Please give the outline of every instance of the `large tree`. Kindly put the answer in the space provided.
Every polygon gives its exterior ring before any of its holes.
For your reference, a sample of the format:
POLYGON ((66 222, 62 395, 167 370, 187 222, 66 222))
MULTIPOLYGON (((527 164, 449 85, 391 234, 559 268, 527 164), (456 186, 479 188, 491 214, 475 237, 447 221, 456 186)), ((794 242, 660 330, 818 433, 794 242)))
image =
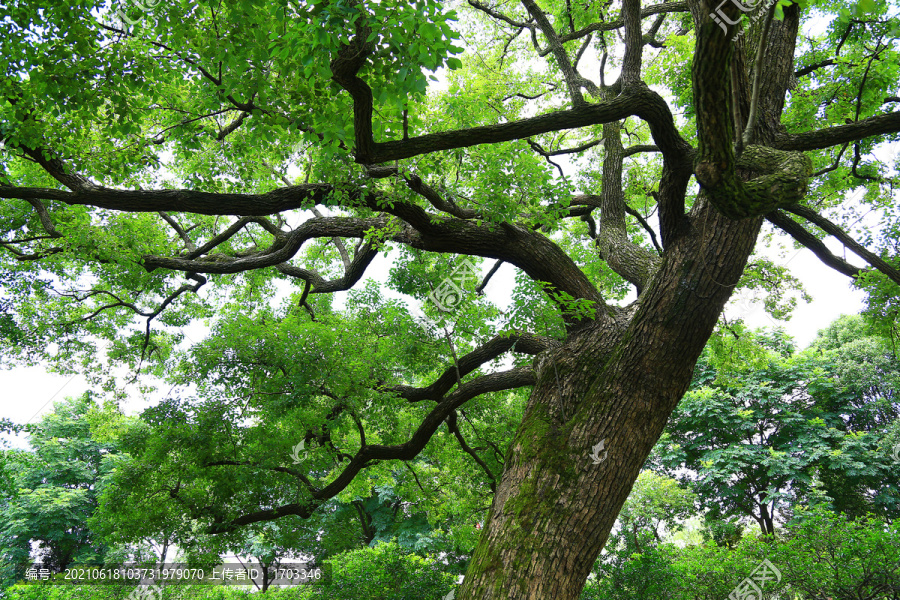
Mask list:
POLYGON ((155 490, 215 536, 268 520, 311 516, 382 461, 414 461, 443 425, 490 483, 493 500, 458 598, 576 598, 650 452, 691 380, 693 368, 736 285, 779 287, 779 270, 759 268, 741 280, 764 223, 814 252, 825 264, 871 288, 882 318, 891 318, 897 272, 890 170, 873 150, 900 132, 896 2, 778 1, 774 3, 533 0, 455 3, 352 0, 258 0, 148 3, 137 8, 88 0, 76 2, 15 0, 5 3, 0 51, 0 196, 4 279, 3 334, 21 360, 51 359, 61 368, 92 370, 99 354, 136 370, 198 383, 187 362, 173 375, 180 326, 204 318, 221 334, 193 350, 215 393, 189 410, 173 402, 159 408, 193 453, 172 448, 155 490), (437 330, 414 334, 406 308, 367 291, 351 296, 342 317, 323 296, 355 287, 382 249, 400 248, 390 283, 398 291, 458 304, 440 277, 465 264, 435 258, 462 255, 513 266, 517 274, 513 310, 503 315, 484 298, 450 315, 437 330), (510 402, 500 392, 518 389, 529 394, 511 443, 492 459, 489 442, 467 443, 510 402), (284 463, 288 412, 305 430, 311 462, 284 463), (292 308, 266 308, 278 278, 297 286, 292 308), (856 221, 863 211, 876 211, 884 227, 860 239, 856 221), (866 264, 856 267, 821 241, 827 233, 866 264), (426 72, 444 68, 447 88, 431 90, 426 72), (243 495, 227 481, 244 483, 258 494, 243 495), (466 408, 481 409, 481 420, 467 420, 466 408), (189 479, 188 457, 203 477, 189 479), (499 404, 493 418, 483 398, 499 404), (847 201, 845 191, 866 189, 847 201))

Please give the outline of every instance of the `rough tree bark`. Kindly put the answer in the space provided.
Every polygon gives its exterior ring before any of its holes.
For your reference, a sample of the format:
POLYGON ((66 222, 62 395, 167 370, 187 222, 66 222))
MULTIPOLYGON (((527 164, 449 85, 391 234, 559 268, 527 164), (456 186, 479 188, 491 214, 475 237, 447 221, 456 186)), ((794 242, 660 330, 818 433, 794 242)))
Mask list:
MULTIPOLYGON (((563 347, 538 356, 536 383, 514 441, 484 531, 458 596, 461 600, 530 599, 576 600, 642 467, 691 380, 693 368, 745 266, 760 230, 761 216, 730 220, 703 195, 700 202, 678 224, 678 233, 668 237, 662 262, 631 312, 610 317, 573 332, 563 347), (602 440, 606 459, 596 464, 591 451, 602 440)), ((691 3, 699 38, 693 74, 699 122, 706 122, 707 139, 701 139, 701 156, 732 153, 736 128, 720 120, 731 113, 731 41, 707 18, 708 6, 691 3)), ((776 23, 767 52, 766 69, 773 74, 763 89, 759 121, 769 143, 781 129, 778 122, 792 62, 799 13, 793 9, 783 23, 776 23)), ((609 152, 604 167, 604 183, 621 180, 621 161, 610 160, 609 152)), ((741 203, 741 195, 728 190, 714 204, 741 203)), ((744 124, 750 99, 741 97, 744 124)), ((745 169, 743 181, 760 173, 745 169)), ((808 176, 801 159, 799 180, 808 176)), ((685 188, 675 192, 683 206, 685 188)), ((617 130, 607 126, 604 133, 619 135, 617 130)))

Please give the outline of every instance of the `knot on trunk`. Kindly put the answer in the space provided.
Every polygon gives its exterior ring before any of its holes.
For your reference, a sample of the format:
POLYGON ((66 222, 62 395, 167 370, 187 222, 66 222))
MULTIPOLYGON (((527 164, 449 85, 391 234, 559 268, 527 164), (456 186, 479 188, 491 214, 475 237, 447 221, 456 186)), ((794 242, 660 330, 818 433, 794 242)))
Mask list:
POLYGON ((695 168, 696 178, 717 210, 727 217, 735 220, 761 216, 779 208, 798 203, 805 197, 808 189, 808 180, 812 172, 812 161, 802 152, 790 152, 762 146, 747 146, 736 165, 737 168, 758 175, 748 181, 741 181, 734 170, 729 170, 726 166, 708 161, 698 162, 695 168))

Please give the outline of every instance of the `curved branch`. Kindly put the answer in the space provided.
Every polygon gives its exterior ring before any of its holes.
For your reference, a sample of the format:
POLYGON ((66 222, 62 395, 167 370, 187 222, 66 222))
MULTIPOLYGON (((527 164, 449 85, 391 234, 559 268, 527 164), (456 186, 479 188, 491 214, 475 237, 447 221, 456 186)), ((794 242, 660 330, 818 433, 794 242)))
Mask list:
POLYGON ((201 466, 207 468, 221 466, 230 466, 251 467, 263 470, 287 474, 297 478, 311 491, 317 490, 314 484, 301 472, 295 469, 279 466, 268 466, 259 462, 243 461, 225 460, 209 461, 201 466))
MULTIPOLYGON (((548 293, 563 291, 577 299, 582 298, 603 305, 603 299, 596 288, 570 257, 554 242, 541 234, 521 226, 508 224, 494 225, 437 217, 418 206, 401 202, 389 203, 373 193, 365 196, 366 205, 374 210, 393 214, 409 224, 387 239, 416 248, 432 252, 464 254, 499 259, 515 265, 536 281, 549 282, 553 287, 548 293)), ((328 217, 310 219, 291 232, 276 240, 269 249, 236 258, 218 254, 201 259, 144 255, 142 263, 146 269, 164 268, 173 270, 220 274, 227 274, 280 265, 290 260, 307 240, 324 237, 365 238, 369 229, 384 229, 388 222, 386 217, 367 218, 328 217)), ((313 272, 287 269, 287 273, 305 279, 314 277, 313 272)), ((366 256, 362 254, 356 258, 362 267, 366 256)))
POLYGON ((275 266, 290 260, 308 239, 323 237, 350 237, 363 238, 368 230, 373 227, 379 228, 385 225, 387 219, 381 218, 364 219, 344 217, 327 217, 320 219, 312 219, 305 222, 281 240, 277 239, 271 247, 263 251, 239 258, 235 258, 222 255, 213 255, 204 260, 199 259, 145 255, 141 264, 149 271, 159 268, 174 270, 221 274, 236 273, 248 270, 275 266))
POLYGON ((491 8, 476 0, 468 0, 469 5, 483 12, 496 20, 501 21, 511 26, 520 30, 525 28, 534 29, 534 24, 517 21, 491 8))
POLYGON ((775 147, 781 150, 796 151, 807 151, 823 149, 847 143, 851 143, 869 137, 900 132, 900 111, 874 116, 851 123, 798 134, 782 134, 775 139, 775 147))
POLYGON ((387 386, 380 388, 384 391, 397 393, 402 398, 413 403, 425 400, 440 401, 459 379, 469 374, 486 363, 511 350, 534 355, 560 345, 557 340, 523 332, 496 336, 482 346, 460 358, 457 363, 446 369, 442 375, 429 386, 422 388, 407 386, 387 386))
MULTIPOLYGON (((293 515, 308 518, 319 506, 345 489, 362 469, 375 461, 388 460, 412 460, 423 449, 438 428, 447 418, 451 412, 471 399, 486 393, 513 389, 534 384, 534 372, 530 366, 482 376, 462 385, 435 407, 423 420, 420 426, 406 443, 395 445, 367 445, 361 448, 342 472, 331 484, 312 493, 309 501, 302 503, 292 503, 265 510, 254 511, 226 521, 218 519, 207 529, 210 534, 226 533, 248 524, 274 520, 284 516, 293 515)), ((205 514, 198 511, 198 516, 205 514)))
POLYGON ((412 174, 408 176, 402 175, 403 179, 409 188, 429 201, 436 209, 461 219, 472 219, 478 217, 479 213, 472 209, 466 209, 459 207, 456 203, 451 200, 443 198, 437 191, 426 183, 418 175, 412 174))
POLYGON ((366 242, 350 263, 345 266, 345 273, 343 277, 333 280, 326 280, 314 271, 304 269, 285 263, 277 264, 276 268, 283 274, 303 280, 312 285, 311 293, 330 293, 348 290, 354 286, 362 277, 370 264, 378 254, 378 250, 374 249, 372 242, 366 242))
POLYGON ((855 278, 863 271, 832 253, 823 242, 781 211, 773 211, 765 216, 768 221, 787 233, 802 245, 809 249, 826 265, 840 273, 855 278))
POLYGON ((44 205, 37 199, 25 199, 34 208, 38 215, 40 221, 43 228, 50 238, 60 238, 64 236, 56 230, 48 211, 44 205))
MULTIPOLYGON (((192 260, 209 253, 209 252, 225 242, 242 230, 247 225, 252 222, 260 222, 252 217, 242 217, 222 232, 215 236, 199 248, 194 248, 184 257, 192 260)), ((283 242, 285 233, 281 232, 281 235, 276 235, 276 239, 283 242)))
POLYGON ((788 211, 806 219, 837 239, 847 248, 873 267, 887 276, 896 283, 900 284, 900 272, 876 254, 870 251, 860 244, 838 226, 809 207, 797 205, 793 205, 784 208, 788 211))
POLYGON ((625 208, 626 213, 634 217, 640 224, 643 229, 649 234, 652 243, 657 252, 660 256, 664 253, 657 240, 656 234, 649 224, 638 211, 633 208, 626 203, 625 208))

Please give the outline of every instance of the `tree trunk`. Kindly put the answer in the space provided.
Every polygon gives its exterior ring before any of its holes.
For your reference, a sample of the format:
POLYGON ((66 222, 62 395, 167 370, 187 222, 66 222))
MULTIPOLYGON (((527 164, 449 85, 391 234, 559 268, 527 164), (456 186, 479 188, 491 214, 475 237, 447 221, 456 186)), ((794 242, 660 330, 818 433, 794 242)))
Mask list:
POLYGON ((511 599, 545 599, 564 600, 577 598, 641 469, 670 416, 690 383, 693 367, 745 265, 760 228, 761 218, 728 221, 702 200, 695 207, 692 222, 698 230, 680 238, 668 249, 662 266, 631 312, 621 315, 623 327, 619 333, 595 325, 573 334, 566 345, 536 365, 537 381, 506 460, 506 467, 480 540, 458 597, 462 600, 511 599))
MULTIPOLYGON (((732 221, 710 205, 711 190, 706 187, 687 216, 676 210, 664 218, 665 250, 661 265, 633 308, 572 334, 564 346, 536 364, 536 384, 505 462, 505 471, 458 597, 462 600, 576 600, 633 485, 673 410, 688 388, 696 362, 744 268, 760 231, 762 216, 732 221)), ((690 2, 699 39, 692 75, 701 142, 698 161, 707 160, 718 169, 747 120, 749 84, 739 81, 745 68, 740 61, 730 78, 739 83, 740 120, 733 124, 729 75, 733 46, 720 32, 708 18, 709 2, 690 2)), ((767 144, 782 125, 778 122, 793 69, 793 52, 800 18, 796 4, 785 10, 785 21, 774 23, 768 40, 764 67, 766 76, 760 89, 758 143, 767 144)), ((665 192, 677 200, 660 207, 683 206, 686 179, 665 192)), ((725 190, 716 190, 717 206, 736 202, 725 190)), ((757 174, 743 171, 737 175, 745 182, 757 174)))

